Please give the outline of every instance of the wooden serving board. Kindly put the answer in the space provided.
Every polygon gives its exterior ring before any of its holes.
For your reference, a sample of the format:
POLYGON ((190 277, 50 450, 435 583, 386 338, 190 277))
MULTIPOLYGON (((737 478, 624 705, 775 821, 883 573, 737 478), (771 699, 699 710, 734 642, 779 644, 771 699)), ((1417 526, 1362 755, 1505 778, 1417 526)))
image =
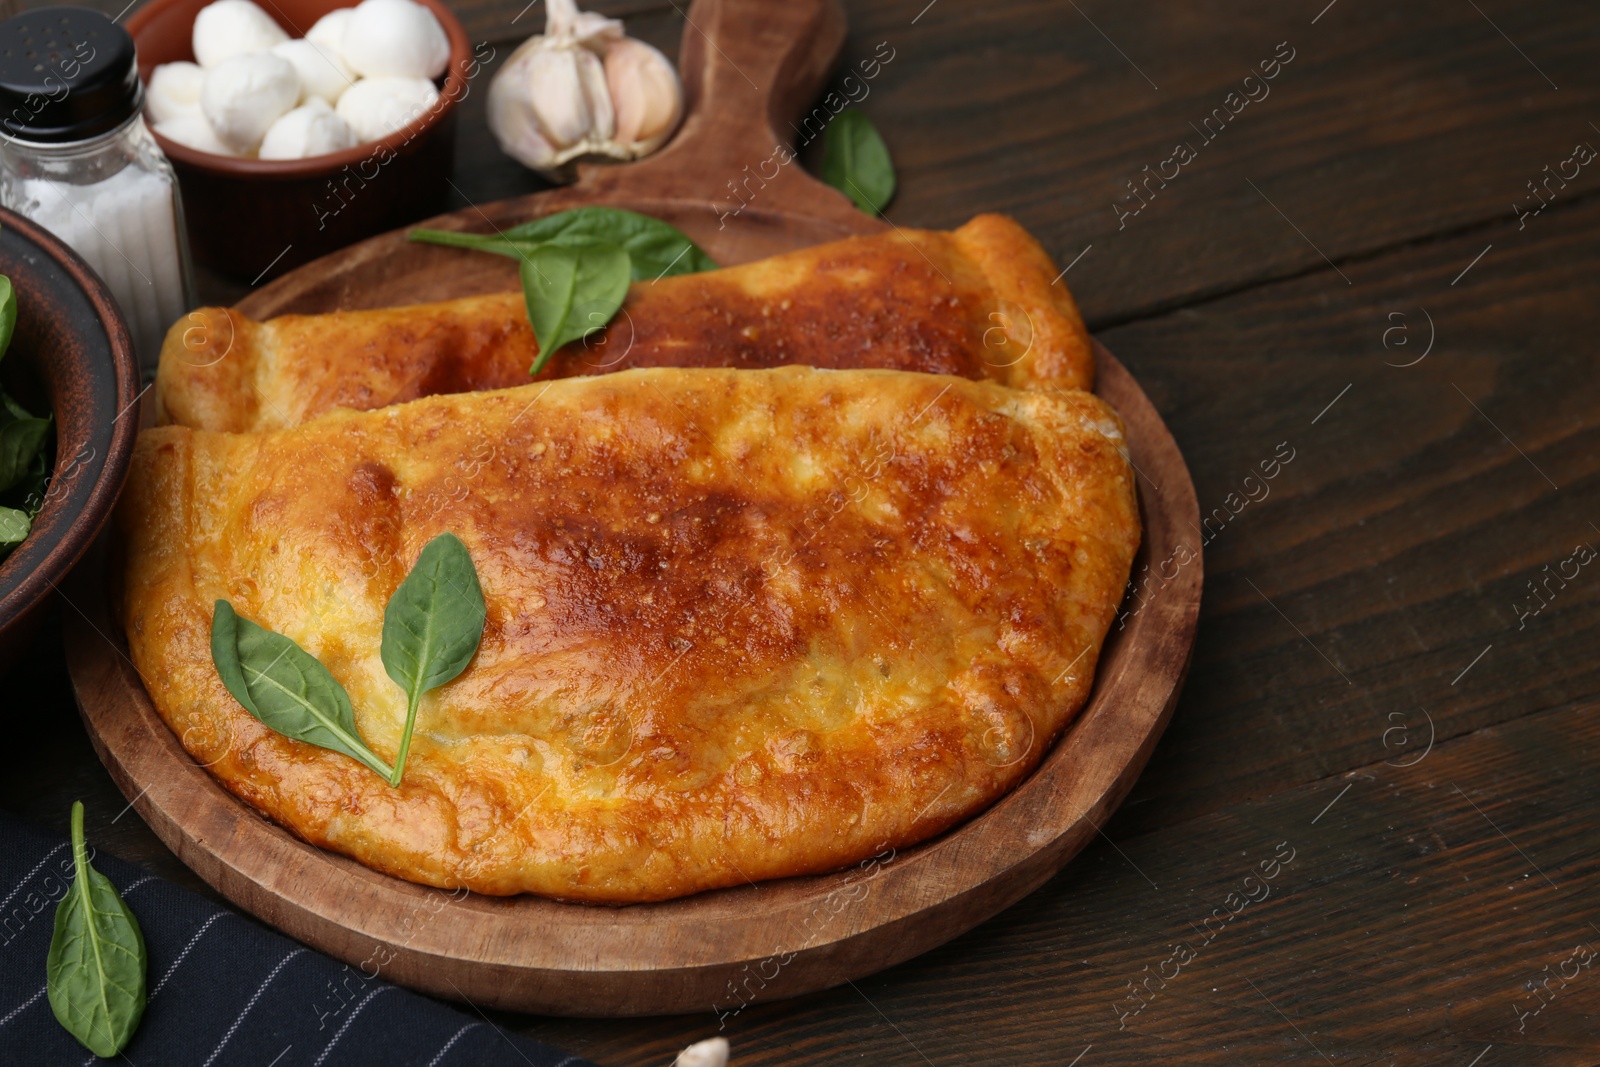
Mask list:
MULTIPOLYGON (((372 973, 440 996, 509 1009, 577 1016, 737 1011, 742 1005, 829 987, 908 959, 960 934, 1034 890, 1084 847, 1129 791, 1169 718, 1187 668, 1198 614, 1203 569, 1197 555, 1108 637, 1090 703, 1029 778, 982 815, 932 841, 847 871, 709 892, 674 901, 617 908, 449 893, 376 873, 342 856, 315 848, 255 814, 191 759, 152 707, 113 622, 105 571, 81 567, 73 600, 88 612, 67 618, 67 653, 75 689, 93 744, 125 795, 181 859, 238 906, 308 944, 372 973)), ((590 169, 570 188, 460 211, 428 225, 485 231, 579 204, 611 203, 667 219, 690 233, 721 263, 730 264, 881 227, 792 163, 779 169, 740 212, 725 186, 768 158, 781 139, 774 130, 811 107, 843 42, 844 20, 836 0, 696 0, 680 54, 690 107, 684 127, 667 149, 636 165, 590 169)), ((501 258, 409 243, 390 233, 309 264, 251 295, 239 308, 254 317, 433 300, 515 287, 512 265, 501 258)), ((1145 394, 1110 353, 1097 346, 1100 394, 1121 412, 1138 477, 1145 537, 1134 570, 1172 560, 1198 520, 1194 489, 1176 446, 1145 394)))

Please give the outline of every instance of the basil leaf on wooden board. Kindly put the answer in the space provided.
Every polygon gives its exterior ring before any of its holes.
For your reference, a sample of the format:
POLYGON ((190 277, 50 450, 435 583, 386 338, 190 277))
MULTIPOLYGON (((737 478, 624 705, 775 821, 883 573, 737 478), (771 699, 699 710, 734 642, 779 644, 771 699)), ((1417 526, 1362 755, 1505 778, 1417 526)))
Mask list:
POLYGON ((88 863, 83 827, 83 803, 74 801, 71 814, 71 839, 75 875, 71 889, 56 908, 54 930, 47 958, 47 987, 49 1003, 57 1020, 86 1048, 101 1058, 115 1056, 129 1043, 145 1011, 147 958, 139 922, 109 881, 88 863))
POLYGON ((606 325, 625 300, 631 276, 629 252, 615 245, 568 246, 548 244, 537 247, 522 263, 521 273, 528 316, 540 351, 529 371, 538 374, 557 350, 564 345, 606 325))
POLYGON ((8 277, 0 274, 0 356, 3 356, 8 348, 14 332, 18 313, 18 306, 15 291, 8 277))
POLYGON ((44 449, 53 425, 52 418, 14 418, 0 426, 0 491, 12 488, 26 477, 34 460, 44 449))
POLYGON ((479 646, 486 618, 486 609, 475 567, 466 546, 452 533, 441 533, 424 547, 414 567, 386 604, 380 657, 390 678, 408 694, 408 708, 401 743, 389 784, 398 787, 408 754, 420 698, 424 692, 453 680, 465 669, 479 646))
POLYGON ((31 528, 31 518, 26 511, 8 507, 0 507, 0 559, 12 548, 25 539, 31 528))
POLYGON ((893 197, 896 186, 896 176, 887 147, 871 122, 863 112, 852 108, 841 112, 828 127, 822 173, 824 181, 848 195, 860 209, 870 215, 879 215, 893 197))
POLYGON ((411 240, 481 250, 522 260, 538 245, 553 244, 575 247, 599 244, 617 245, 629 251, 633 281, 643 281, 716 269, 717 264, 684 233, 666 222, 641 214, 610 207, 585 207, 557 213, 510 228, 494 236, 422 229, 410 231, 411 240))
POLYGON ((622 247, 630 254, 634 280, 654 280, 660 277, 714 270, 718 265, 679 229, 656 218, 616 208, 595 206, 569 210, 521 224, 506 231, 504 236, 512 241, 573 245, 612 244, 622 247))
POLYGON ((388 779, 393 770, 364 744, 355 725, 353 709, 346 691, 318 660, 290 639, 237 615, 228 600, 216 601, 211 634, 212 657, 219 675, 231 694, 256 718, 281 735, 350 756, 388 779))

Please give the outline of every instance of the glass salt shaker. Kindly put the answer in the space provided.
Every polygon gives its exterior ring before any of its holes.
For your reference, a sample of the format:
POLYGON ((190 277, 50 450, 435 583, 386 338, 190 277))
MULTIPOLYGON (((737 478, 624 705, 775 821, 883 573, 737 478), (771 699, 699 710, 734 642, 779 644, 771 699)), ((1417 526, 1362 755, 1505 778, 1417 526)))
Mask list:
POLYGON ((166 329, 196 304, 180 197, 174 172, 141 118, 143 95, 132 38, 105 14, 82 8, 45 6, 0 23, 0 203, 42 225, 71 246, 103 279, 128 322, 145 376, 153 374, 166 329))

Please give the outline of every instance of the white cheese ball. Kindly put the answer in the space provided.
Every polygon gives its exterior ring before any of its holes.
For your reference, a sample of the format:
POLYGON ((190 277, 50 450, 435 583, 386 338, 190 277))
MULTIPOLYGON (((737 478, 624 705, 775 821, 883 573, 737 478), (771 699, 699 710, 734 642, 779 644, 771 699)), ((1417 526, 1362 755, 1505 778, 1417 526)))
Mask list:
POLYGON ((301 83, 301 103, 317 98, 331 105, 357 80, 338 55, 307 39, 294 39, 273 47, 272 53, 289 61, 295 68, 301 83))
POLYGON ((201 110, 220 141, 240 154, 256 150, 270 125, 297 104, 300 94, 300 83, 294 67, 287 59, 268 53, 234 56, 208 70, 202 86, 201 110))
POLYGON ((439 95, 432 83, 425 78, 377 77, 360 80, 340 97, 336 113, 347 122, 362 142, 380 139, 407 126, 428 112, 437 102, 439 95))
POLYGON ((204 71, 198 64, 182 61, 160 65, 153 70, 146 89, 146 105, 151 121, 159 123, 183 114, 198 114, 199 100, 204 71))
POLYGON ((358 143, 358 139, 347 123, 320 97, 312 97, 307 103, 290 111, 274 122, 265 135, 259 151, 260 159, 299 159, 328 154, 353 147, 358 143))
POLYGON ((343 36, 347 24, 354 14, 353 8, 338 8, 321 17, 307 32, 304 39, 308 40, 339 56, 343 62, 343 36))
POLYGON ((203 114, 197 110, 179 115, 156 123, 153 129, 162 136, 199 151, 218 155, 233 156, 237 154, 217 138, 203 114))
POLYGON ((353 71, 367 77, 403 77, 435 79, 445 71, 449 57, 449 41, 439 21, 429 9, 411 0, 364 0, 354 10, 344 29, 341 48, 344 58, 353 71))
POLYGON ((248 0, 217 0, 197 13, 193 27, 192 46, 197 62, 202 68, 211 68, 234 56, 268 51, 289 37, 264 10, 248 0))

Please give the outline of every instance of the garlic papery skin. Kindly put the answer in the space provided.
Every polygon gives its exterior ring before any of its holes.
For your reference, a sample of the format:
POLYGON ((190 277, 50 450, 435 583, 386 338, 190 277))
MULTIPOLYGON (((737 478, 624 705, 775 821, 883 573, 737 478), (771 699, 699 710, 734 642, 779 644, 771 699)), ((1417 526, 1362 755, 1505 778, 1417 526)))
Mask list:
POLYGON ((547 0, 546 33, 528 40, 515 50, 492 80, 487 103, 489 127, 504 152, 553 181, 572 179, 574 161, 588 157, 632 160, 660 148, 682 119, 683 101, 681 82, 668 59, 650 45, 626 37, 620 21, 577 10, 575 0, 547 0))
POLYGON ((610 140, 614 130, 614 118, 603 66, 599 58, 584 48, 534 49, 528 57, 527 82, 531 105, 548 140, 568 151, 588 151, 591 143, 597 145, 610 140))
POLYGON ((665 55, 649 44, 632 38, 624 38, 607 44, 603 61, 608 87, 615 111, 615 140, 626 148, 631 159, 655 152, 676 129, 682 118, 683 100, 677 73, 665 55))

